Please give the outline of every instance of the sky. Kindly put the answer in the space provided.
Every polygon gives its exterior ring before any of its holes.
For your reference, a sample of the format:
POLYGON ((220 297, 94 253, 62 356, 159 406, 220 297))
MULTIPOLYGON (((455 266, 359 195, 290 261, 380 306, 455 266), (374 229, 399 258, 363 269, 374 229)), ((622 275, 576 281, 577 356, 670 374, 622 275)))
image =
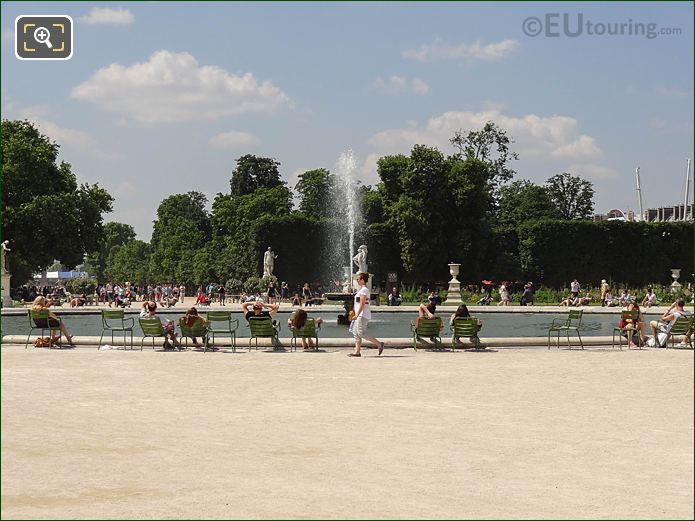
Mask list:
POLYGON ((622 3, 312 2, 6 2, 2 2, 2 118, 33 120, 42 132, 61 145, 60 159, 70 163, 80 182, 99 183, 115 197, 114 210, 105 220, 132 224, 141 240, 149 240, 159 201, 169 195, 197 189, 212 200, 217 192, 227 193, 236 158, 247 153, 277 158, 283 178, 293 187, 302 171, 320 167, 334 169, 340 153, 351 148, 358 159, 357 177, 370 186, 378 182, 376 160, 386 154, 407 153, 417 143, 435 146, 447 154, 455 152, 449 142, 455 131, 479 129, 490 119, 507 131, 520 158, 514 165, 518 178, 541 183, 559 172, 571 172, 595 183, 595 212, 636 209, 635 168, 640 167, 644 208, 683 202, 687 158, 693 157, 693 3, 622 3), (14 22, 17 15, 66 14, 74 20, 74 53, 67 61, 19 61, 14 54, 14 22))

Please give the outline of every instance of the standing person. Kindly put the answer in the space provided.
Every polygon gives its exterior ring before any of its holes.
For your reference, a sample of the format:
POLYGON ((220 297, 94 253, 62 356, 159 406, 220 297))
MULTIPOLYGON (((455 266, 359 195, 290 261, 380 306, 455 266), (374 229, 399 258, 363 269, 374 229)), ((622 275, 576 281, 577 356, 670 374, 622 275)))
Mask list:
POLYGON ((576 278, 571 282, 570 288, 570 292, 572 296, 573 299, 575 299, 579 296, 580 290, 580 284, 576 278))
POLYGON ((220 301, 221 306, 225 305, 225 285, 221 283, 218 287, 218 297, 220 301))
POLYGON ((281 302, 284 302, 288 300, 289 296, 289 286, 287 282, 283 281, 281 285, 280 293, 281 295, 281 302))
POLYGON ((275 287, 273 282, 272 281, 268 283, 267 290, 266 292, 268 301, 270 304, 274 304, 276 300, 277 294, 277 290, 275 287))
POLYGON ((609 291, 610 291, 610 287, 606 280, 607 279, 602 279, 601 282, 600 289, 601 299, 601 303, 602 307, 606 305, 606 296, 609 291))
POLYGON ((350 332, 352 332, 355 340, 355 351, 347 356, 356 357, 361 357, 361 348, 363 339, 366 339, 378 347, 378 355, 380 356, 383 352, 384 346, 383 342, 374 337, 366 336, 366 332, 371 315, 369 300, 370 294, 367 284, 369 277, 369 273, 358 273, 357 278, 357 282, 360 288, 355 295, 354 305, 353 309, 354 313, 350 327, 350 332))
POLYGON ((306 283, 305 283, 302 289, 302 295, 304 299, 304 304, 306 305, 310 305, 313 299, 312 293, 308 282, 306 283))
POLYGON ((112 282, 107 282, 106 287, 106 295, 109 307, 112 307, 113 295, 113 287, 111 283, 112 282))
POLYGON ((528 282, 528 283, 524 285, 524 290, 520 298, 520 305, 525 306, 529 305, 533 305, 534 301, 533 288, 532 282, 528 282))
POLYGON ((509 306, 511 301, 509 291, 506 285, 507 284, 503 282, 500 286, 499 290, 500 294, 500 301, 497 306, 509 306))
POLYGON ((181 303, 183 304, 184 302, 186 290, 185 285, 182 283, 179 287, 179 294, 181 303))

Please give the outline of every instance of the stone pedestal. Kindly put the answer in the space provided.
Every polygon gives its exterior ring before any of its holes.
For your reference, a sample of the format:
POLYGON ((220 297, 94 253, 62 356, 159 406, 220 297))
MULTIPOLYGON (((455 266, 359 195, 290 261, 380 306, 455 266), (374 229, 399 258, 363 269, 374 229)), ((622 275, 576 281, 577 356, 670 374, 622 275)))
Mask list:
POLYGON ((681 285, 678 281, 678 280, 680 276, 680 269, 671 269, 673 281, 670 287, 671 289, 671 293, 678 293, 681 289, 681 285))
POLYGON ((2 307, 12 307, 12 300, 10 296, 10 281, 11 275, 8 273, 2 273, 2 287, 1 291, 2 299, 2 307))
POLYGON ((448 264, 452 278, 449 282, 448 293, 446 301, 447 304, 460 304, 462 303, 460 291, 460 282, 457 278, 461 264, 453 263, 448 264))

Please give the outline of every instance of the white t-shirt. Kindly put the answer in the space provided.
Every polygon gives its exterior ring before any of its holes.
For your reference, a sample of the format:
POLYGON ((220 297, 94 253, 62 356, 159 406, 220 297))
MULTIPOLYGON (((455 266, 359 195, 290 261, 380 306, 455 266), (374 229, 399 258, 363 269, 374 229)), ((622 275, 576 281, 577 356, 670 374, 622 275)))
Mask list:
POLYGON ((363 295, 366 297, 366 301, 360 316, 369 320, 371 319, 371 314, 369 302, 370 294, 369 290, 367 286, 363 286, 355 295, 355 299, 353 311, 357 313, 361 299, 363 295))

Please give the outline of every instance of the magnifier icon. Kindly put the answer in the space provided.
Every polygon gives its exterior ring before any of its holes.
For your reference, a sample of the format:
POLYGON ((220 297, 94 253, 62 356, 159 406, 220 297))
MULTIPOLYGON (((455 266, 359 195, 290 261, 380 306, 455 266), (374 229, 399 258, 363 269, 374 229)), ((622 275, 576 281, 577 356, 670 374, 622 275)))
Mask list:
POLYGON ((34 39, 39 43, 44 43, 50 50, 53 47, 50 41, 50 34, 49 30, 44 27, 38 27, 34 32, 34 39))

